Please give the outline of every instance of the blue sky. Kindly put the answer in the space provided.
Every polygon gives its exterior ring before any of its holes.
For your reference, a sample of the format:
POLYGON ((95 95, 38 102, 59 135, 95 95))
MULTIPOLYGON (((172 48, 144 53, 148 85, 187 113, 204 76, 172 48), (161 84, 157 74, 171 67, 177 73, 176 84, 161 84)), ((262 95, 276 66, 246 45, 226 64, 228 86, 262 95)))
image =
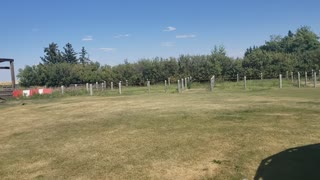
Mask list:
MULTIPOLYGON (((16 71, 26 65, 34 65, 40 63, 40 56, 44 56, 43 50, 49 43, 54 42, 62 49, 65 44, 70 42, 78 53, 83 45, 88 51, 91 59, 104 64, 115 65, 121 63, 127 58, 130 63, 142 58, 163 57, 177 57, 181 54, 209 54, 215 45, 224 45, 229 55, 235 57, 242 57, 246 48, 253 45, 261 45, 273 34, 284 35, 290 30, 295 30, 301 26, 306 25, 311 27, 318 35, 320 31, 320 2, 307 0, 302 1, 292 0, 254 0, 245 0, 241 1, 231 0, 218 1, 210 0, 112 0, 105 1, 96 0, 2 0, 0 4, 1 9, 0 20, 0 57, 15 58, 16 71)), ((10 80, 9 72, 2 70, 0 74, 0 81, 10 80)))

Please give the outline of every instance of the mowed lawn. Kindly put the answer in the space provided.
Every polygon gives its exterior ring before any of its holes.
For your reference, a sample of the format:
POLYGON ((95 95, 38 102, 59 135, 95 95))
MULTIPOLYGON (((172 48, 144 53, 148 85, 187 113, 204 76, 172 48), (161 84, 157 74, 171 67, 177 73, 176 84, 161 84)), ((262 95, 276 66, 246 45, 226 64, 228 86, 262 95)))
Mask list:
POLYGON ((320 139, 320 89, 307 88, 303 89, 293 88, 257 90, 217 90, 212 93, 203 88, 187 90, 183 94, 171 93, 160 93, 125 96, 101 97, 95 96, 91 97, 85 96, 36 100, 10 101, 6 103, 0 103, 0 179, 152 179, 253 179, 262 160, 289 148, 319 143, 320 139))

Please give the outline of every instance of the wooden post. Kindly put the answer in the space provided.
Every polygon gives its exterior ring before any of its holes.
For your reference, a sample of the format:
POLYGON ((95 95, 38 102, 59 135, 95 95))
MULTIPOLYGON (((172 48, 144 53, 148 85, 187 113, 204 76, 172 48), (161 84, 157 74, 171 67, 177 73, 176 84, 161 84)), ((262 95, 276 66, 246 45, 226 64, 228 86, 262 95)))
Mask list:
POLYGON ((293 84, 293 72, 291 72, 291 80, 293 84))
POLYGON ((111 82, 111 91, 113 91, 114 87, 113 82, 111 82))
POLYGON ((188 89, 188 85, 186 84, 188 84, 187 79, 186 77, 185 80, 185 89, 187 90, 188 89))
POLYGON ((167 80, 165 80, 165 93, 167 93, 167 87, 168 89, 167 84, 167 80))
POLYGON ((286 71, 286 80, 289 80, 289 73, 290 72, 286 71))
POLYGON ((178 93, 181 93, 180 86, 180 80, 177 81, 178 93))
POLYGON ((14 62, 12 59, 10 62, 11 79, 12 83, 12 88, 15 89, 15 83, 16 85, 15 78, 14 66, 14 62))
POLYGON ((316 72, 314 72, 314 88, 316 88, 317 80, 316 76, 316 72))
POLYGON ((300 72, 298 72, 298 86, 300 89, 300 72))
POLYGON ((147 81, 148 93, 150 93, 150 81, 147 81))
POLYGON ((301 85, 300 78, 300 72, 298 72, 298 85, 299 89, 301 85))
POLYGON ((122 92, 121 82, 121 80, 119 83, 119 93, 121 96, 122 92))
POLYGON ((86 89, 88 93, 89 91, 89 83, 86 83, 86 89))
POLYGON ((183 92, 184 90, 184 79, 182 77, 181 82, 181 88, 183 92))
POLYGON ((170 87, 171 82, 171 78, 169 76, 168 80, 168 84, 170 87))
POLYGON ((239 81, 239 74, 237 74, 237 84, 239 81))
POLYGON ((246 80, 246 76, 244 76, 244 89, 246 90, 247 89, 246 80))
POLYGON ((94 85, 90 84, 90 96, 94 95, 93 94, 93 86, 94 85))
POLYGON ((282 74, 280 74, 279 77, 279 87, 281 90, 282 86, 282 74))
POLYGON ((61 91, 63 95, 64 93, 64 86, 61 86, 61 91))
POLYGON ((305 72, 305 88, 307 85, 307 72, 305 72))

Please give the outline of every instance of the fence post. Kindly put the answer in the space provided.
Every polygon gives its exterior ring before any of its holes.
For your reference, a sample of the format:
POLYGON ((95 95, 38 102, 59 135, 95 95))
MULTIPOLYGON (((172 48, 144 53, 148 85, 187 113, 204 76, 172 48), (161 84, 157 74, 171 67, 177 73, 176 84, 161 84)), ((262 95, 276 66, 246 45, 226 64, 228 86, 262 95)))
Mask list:
POLYGON ((93 87, 91 83, 90 85, 90 94, 92 97, 93 93, 93 87))
POLYGON ((307 85, 307 72, 305 72, 305 88, 307 85))
POLYGON ((128 80, 126 80, 126 87, 128 87, 128 80))
POLYGON ((316 88, 317 80, 316 76, 316 72, 314 72, 314 88, 316 88))
POLYGON ((113 91, 114 87, 113 82, 111 82, 111 91, 113 91))
POLYGON ((237 74, 237 84, 239 81, 239 74, 237 74))
POLYGON ((279 77, 279 87, 281 90, 282 86, 282 74, 280 74, 279 77))
POLYGON ((180 80, 177 81, 178 93, 181 93, 180 86, 180 80))
POLYGON ((148 93, 150 93, 150 81, 147 81, 148 93))
POLYGON ((101 85, 102 89, 103 91, 104 89, 104 81, 101 85))
POLYGON ((89 91, 89 83, 86 83, 86 89, 88 93, 89 91))
POLYGON ((211 92, 213 92, 215 83, 215 77, 214 74, 210 80, 210 86, 211 92))
POLYGON ((289 80, 289 73, 290 72, 286 71, 286 80, 289 80))
POLYGON ((165 80, 165 93, 167 93, 167 80, 165 80))
POLYGON ((122 92, 121 82, 121 80, 119 83, 119 93, 121 96, 122 92))
POLYGON ((181 90, 184 91, 184 79, 182 77, 181 82, 181 90))
POLYGON ((291 72, 291 80, 293 84, 293 72, 291 72))
POLYGON ((188 89, 188 85, 187 78, 183 79, 185 80, 185 89, 187 90, 188 89))
POLYGON ((104 81, 104 88, 106 89, 107 88, 106 81, 104 81))
POLYGON ((64 93, 64 86, 61 86, 61 89, 63 95, 64 93))
POLYGON ((169 76, 168 80, 168 84, 170 87, 171 82, 171 78, 169 76))
POLYGON ((261 80, 263 80, 263 73, 261 71, 260 76, 261 80))
POLYGON ((77 87, 77 84, 74 85, 76 90, 77 87))
POLYGON ((301 85, 300 78, 300 72, 298 72, 298 86, 300 89, 300 83, 301 85))
POLYGON ((246 90, 247 89, 246 80, 246 76, 244 76, 244 89, 246 90))
POLYGON ((312 74, 311 72, 312 75, 312 79, 314 76, 314 70, 312 68, 312 74))

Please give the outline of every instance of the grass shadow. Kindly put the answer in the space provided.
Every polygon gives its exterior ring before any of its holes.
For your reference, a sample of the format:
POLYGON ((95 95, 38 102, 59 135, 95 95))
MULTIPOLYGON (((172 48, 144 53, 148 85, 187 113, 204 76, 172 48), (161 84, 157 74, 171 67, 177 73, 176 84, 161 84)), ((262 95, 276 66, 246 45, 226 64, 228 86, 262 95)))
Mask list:
POLYGON ((260 166, 258 167, 254 180, 280 180, 287 179, 294 180, 303 179, 316 180, 320 179, 320 166, 319 168, 320 160, 320 144, 315 144, 299 147, 291 148, 271 156, 261 161, 260 166))

